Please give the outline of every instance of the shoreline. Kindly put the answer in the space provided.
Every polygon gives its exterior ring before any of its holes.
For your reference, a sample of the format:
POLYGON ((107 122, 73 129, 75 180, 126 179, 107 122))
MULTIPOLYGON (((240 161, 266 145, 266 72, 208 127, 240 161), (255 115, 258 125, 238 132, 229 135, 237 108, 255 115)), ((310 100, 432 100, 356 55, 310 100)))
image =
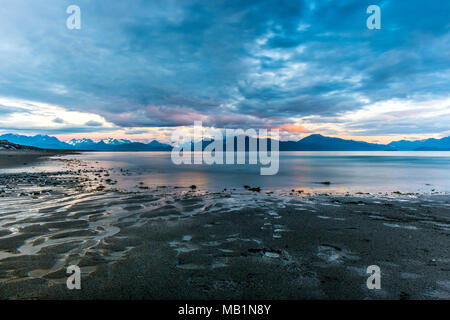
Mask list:
POLYGON ((294 299, 450 299, 450 249, 448 240, 450 236, 450 194, 417 195, 413 194, 366 195, 301 194, 289 190, 283 193, 258 192, 244 189, 213 192, 191 187, 162 186, 153 188, 142 185, 135 191, 118 190, 108 170, 85 166, 82 161, 54 159, 64 165, 57 172, 0 174, 0 299, 294 299), (382 273, 382 290, 369 290, 366 286, 367 275, 366 267, 378 264, 382 273), (81 290, 68 290, 66 268, 70 265, 78 265, 82 270, 81 290))
POLYGON ((20 150, 14 151, 4 150, 0 150, 0 169, 20 167, 24 164, 32 163, 45 158, 54 156, 75 154, 79 154, 79 152, 71 150, 53 150, 44 149, 40 150, 20 150))

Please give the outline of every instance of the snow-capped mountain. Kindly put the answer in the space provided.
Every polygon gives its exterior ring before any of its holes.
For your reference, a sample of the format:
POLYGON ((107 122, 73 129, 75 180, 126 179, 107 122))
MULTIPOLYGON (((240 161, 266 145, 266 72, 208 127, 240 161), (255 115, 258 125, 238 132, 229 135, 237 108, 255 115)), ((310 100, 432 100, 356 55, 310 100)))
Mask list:
POLYGON ((6 140, 12 143, 14 143, 46 149, 67 149, 93 151, 169 151, 173 148, 167 144, 161 143, 155 140, 148 144, 137 142, 133 142, 126 139, 118 139, 110 138, 101 140, 97 142, 91 139, 84 138, 80 139, 73 139, 66 142, 62 142, 55 137, 38 135, 34 136, 26 136, 14 134, 6 134, 0 136, 0 140, 6 140))
MULTIPOLYGON (((450 137, 439 139, 432 139, 412 141, 405 141, 405 140, 393 142, 387 145, 370 143, 322 136, 318 134, 314 134, 297 141, 281 141, 279 146, 281 151, 380 151, 384 150, 395 151, 450 151, 450 137)), ((85 138, 81 139, 75 139, 65 142, 60 141, 55 137, 39 135, 33 136, 25 136, 14 134, 0 135, 0 140, 6 140, 12 143, 46 149, 64 149, 94 151, 168 151, 172 150, 172 146, 154 140, 149 143, 134 142, 126 139, 118 139, 110 138, 97 141, 85 138)))
POLYGON ((93 140, 85 138, 81 138, 83 139, 72 139, 66 142, 69 144, 73 146, 82 145, 86 145, 95 144, 95 142, 93 140))
POLYGON ((120 139, 109 138, 101 140, 99 140, 106 144, 111 145, 117 145, 128 144, 132 143, 132 141, 124 139, 120 139))

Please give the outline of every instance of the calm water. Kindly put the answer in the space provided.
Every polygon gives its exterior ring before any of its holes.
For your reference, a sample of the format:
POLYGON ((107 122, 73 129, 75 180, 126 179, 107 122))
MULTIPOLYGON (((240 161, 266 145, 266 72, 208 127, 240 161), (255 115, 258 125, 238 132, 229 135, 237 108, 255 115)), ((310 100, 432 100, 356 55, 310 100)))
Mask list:
MULTIPOLYGON (((404 192, 450 192, 450 152, 282 152, 280 156, 280 165, 279 174, 272 176, 260 176, 260 165, 173 165, 169 153, 142 152, 106 153, 95 152, 63 157, 69 159, 78 159, 87 161, 90 166, 101 167, 111 170, 113 178, 118 180, 118 187, 132 188, 141 181, 150 186, 189 186, 195 183, 199 188, 215 191, 227 188, 242 188, 243 185, 258 186, 266 190, 294 189, 341 192, 390 192, 398 190, 404 192), (330 181, 331 185, 321 185, 321 181, 330 181)), ((49 163, 42 163, 33 170, 49 169, 49 163)), ((54 164, 50 168, 55 169, 54 164)))

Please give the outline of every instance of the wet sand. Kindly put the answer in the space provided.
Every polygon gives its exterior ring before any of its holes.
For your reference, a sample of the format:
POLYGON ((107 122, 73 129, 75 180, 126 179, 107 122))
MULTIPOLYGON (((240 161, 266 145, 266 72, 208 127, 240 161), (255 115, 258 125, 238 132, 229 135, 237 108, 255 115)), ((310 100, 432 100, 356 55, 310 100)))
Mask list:
POLYGON ((87 165, 80 161, 58 161, 62 168, 53 172, 0 174, 0 298, 5 299, 450 299, 450 196, 445 194, 334 194, 305 193, 298 189, 275 192, 263 189, 257 192, 243 188, 213 193, 188 186, 162 186, 155 188, 137 182, 135 190, 119 190, 113 173, 104 169, 87 165), (68 290, 66 286, 66 267, 75 264, 82 269, 81 290, 68 290), (381 269, 381 290, 368 290, 366 267, 377 264, 381 269))
POLYGON ((49 157, 66 154, 73 154, 77 153, 73 151, 61 150, 47 150, 44 149, 40 150, 28 150, 10 151, 0 150, 0 168, 11 168, 30 164, 49 157))

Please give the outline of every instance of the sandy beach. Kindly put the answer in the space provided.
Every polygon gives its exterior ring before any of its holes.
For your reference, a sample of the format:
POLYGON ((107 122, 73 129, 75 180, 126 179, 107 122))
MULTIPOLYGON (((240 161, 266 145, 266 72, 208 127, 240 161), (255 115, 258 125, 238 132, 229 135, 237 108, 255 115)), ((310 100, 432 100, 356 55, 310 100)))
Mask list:
POLYGON ((12 151, 0 150, 0 168, 13 168, 17 167, 26 166, 33 163, 49 157, 66 154, 74 154, 77 152, 65 150, 49 150, 41 149, 39 150, 24 150, 12 151))
MULTIPOLYGON (((393 192, 378 194, 341 194, 305 192, 298 188, 276 192, 268 190, 252 191, 243 187, 215 192, 192 186, 150 186, 137 182, 134 191, 118 189, 115 175, 104 168, 89 165, 81 161, 54 158, 53 162, 58 170, 44 172, 0 174, 0 299, 450 299, 450 196, 445 194, 425 194, 393 192), (81 290, 68 290, 66 268, 70 265, 78 265, 82 270, 81 290), (377 264, 381 269, 381 290, 368 290, 366 268, 377 264)), ((4 156, 0 168, 36 159, 37 155, 31 154, 19 157, 4 156)))

